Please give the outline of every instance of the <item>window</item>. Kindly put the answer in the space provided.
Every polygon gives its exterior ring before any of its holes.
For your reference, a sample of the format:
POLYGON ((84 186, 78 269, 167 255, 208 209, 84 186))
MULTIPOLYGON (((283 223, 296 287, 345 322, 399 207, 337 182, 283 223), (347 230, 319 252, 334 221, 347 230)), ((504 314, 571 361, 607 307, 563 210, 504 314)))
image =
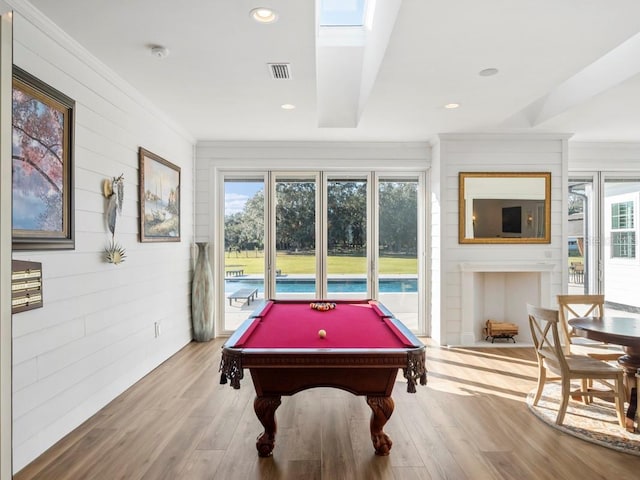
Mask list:
POLYGON ((325 27, 363 26, 365 21, 365 13, 368 3, 364 0, 352 0, 348 1, 342 0, 322 0, 320 7, 320 26, 325 27))
POLYGON ((629 202, 617 203, 612 204, 612 229, 620 229, 633 228, 634 224, 633 219, 633 201, 627 201, 629 202))
POLYGON ((635 258, 636 235, 634 230, 634 204, 632 201, 611 204, 611 258, 635 258))

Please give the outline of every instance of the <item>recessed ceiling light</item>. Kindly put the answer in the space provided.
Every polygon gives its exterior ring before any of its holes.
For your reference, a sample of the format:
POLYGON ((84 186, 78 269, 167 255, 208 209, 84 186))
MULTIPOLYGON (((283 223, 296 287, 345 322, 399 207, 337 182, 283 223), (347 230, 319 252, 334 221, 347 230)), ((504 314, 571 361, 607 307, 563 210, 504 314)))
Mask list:
POLYGON ((491 76, 495 75, 500 71, 496 68, 488 68, 481 70, 479 73, 480 76, 491 76))
POLYGON ((276 21, 278 17, 277 13, 270 9, 265 7, 259 7, 251 10, 250 13, 251 17, 256 21, 260 23, 272 23, 276 21))
POLYGON ((282 104, 281 107, 282 109, 287 110, 292 110, 296 108, 296 106, 292 104, 282 104))
POLYGON ((455 109, 460 107, 460 104, 456 103, 447 103, 449 104, 445 104, 444 107, 446 109, 455 109))

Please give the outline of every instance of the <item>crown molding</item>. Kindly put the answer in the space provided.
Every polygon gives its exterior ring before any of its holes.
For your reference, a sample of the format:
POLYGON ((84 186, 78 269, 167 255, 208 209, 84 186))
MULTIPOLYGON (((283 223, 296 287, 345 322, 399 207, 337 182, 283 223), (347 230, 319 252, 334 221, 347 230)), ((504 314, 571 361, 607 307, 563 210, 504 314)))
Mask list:
POLYGON ((495 132, 444 133, 436 134, 439 140, 450 141, 448 140, 459 141, 471 140, 474 141, 514 140, 564 140, 568 141, 574 134, 561 132, 556 133, 552 132, 537 132, 533 131, 529 132, 513 131, 497 131, 495 132))

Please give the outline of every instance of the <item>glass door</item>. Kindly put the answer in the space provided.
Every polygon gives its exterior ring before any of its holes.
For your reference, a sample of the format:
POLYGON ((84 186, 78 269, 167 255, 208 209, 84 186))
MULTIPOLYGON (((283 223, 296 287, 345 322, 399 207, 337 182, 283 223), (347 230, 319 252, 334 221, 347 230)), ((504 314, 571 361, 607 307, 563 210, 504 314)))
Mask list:
POLYGON ((367 238, 368 226, 367 178, 328 177, 326 185, 326 204, 327 256, 326 260, 327 282, 327 297, 334 299, 360 299, 370 297, 368 285, 367 238))
POLYGON ((592 175, 582 175, 569 178, 568 186, 568 223, 567 227, 568 237, 568 255, 567 264, 568 278, 567 293, 572 294, 579 294, 598 293, 599 289, 598 281, 599 233, 597 226, 597 220, 598 216, 595 211, 594 180, 592 175))
POLYGON ((275 175, 275 227, 274 234, 275 258, 272 275, 275 275, 275 299, 316 298, 320 295, 317 278, 318 267, 317 240, 319 230, 317 225, 318 181, 317 175, 275 175))
POLYGON ((419 324, 420 300, 418 285, 420 267, 419 256, 419 211, 418 207, 419 183, 417 178, 402 179, 381 177, 378 181, 377 197, 378 225, 378 243, 376 288, 377 297, 386 306, 412 331, 420 331, 419 324))
POLYGON ((242 177, 230 175, 224 177, 224 289, 222 331, 233 331, 246 319, 255 306, 256 301, 265 297, 265 182, 264 176, 242 177))

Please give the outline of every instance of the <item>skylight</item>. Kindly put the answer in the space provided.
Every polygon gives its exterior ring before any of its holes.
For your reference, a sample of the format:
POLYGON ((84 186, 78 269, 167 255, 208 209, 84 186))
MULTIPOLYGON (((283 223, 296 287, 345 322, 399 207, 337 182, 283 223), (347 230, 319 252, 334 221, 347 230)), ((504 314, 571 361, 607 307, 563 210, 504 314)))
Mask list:
POLYGON ((365 13, 367 0, 320 0, 320 26, 364 26, 365 20, 365 13))

